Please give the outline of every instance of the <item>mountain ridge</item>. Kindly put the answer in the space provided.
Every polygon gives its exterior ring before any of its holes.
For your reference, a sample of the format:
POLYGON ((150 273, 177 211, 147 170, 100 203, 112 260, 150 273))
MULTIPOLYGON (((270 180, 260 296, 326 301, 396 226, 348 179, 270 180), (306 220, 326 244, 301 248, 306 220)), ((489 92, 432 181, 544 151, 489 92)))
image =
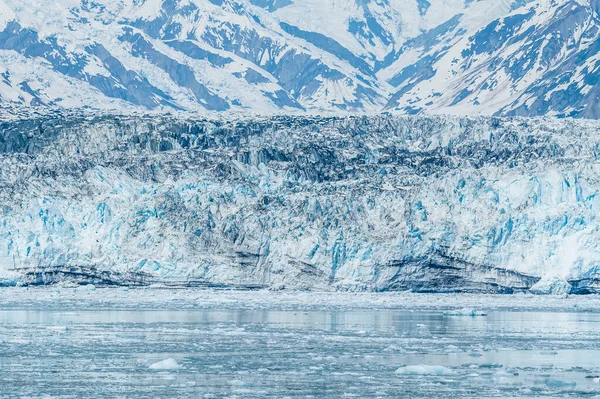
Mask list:
POLYGON ((599 7, 598 0, 505 0, 501 2, 486 0, 337 1, 251 0, 57 0, 1 0, 0 13, 0 102, 9 105, 122 109, 181 110, 198 112, 261 113, 353 113, 444 114, 517 116, 600 117, 597 78, 600 74, 599 7))

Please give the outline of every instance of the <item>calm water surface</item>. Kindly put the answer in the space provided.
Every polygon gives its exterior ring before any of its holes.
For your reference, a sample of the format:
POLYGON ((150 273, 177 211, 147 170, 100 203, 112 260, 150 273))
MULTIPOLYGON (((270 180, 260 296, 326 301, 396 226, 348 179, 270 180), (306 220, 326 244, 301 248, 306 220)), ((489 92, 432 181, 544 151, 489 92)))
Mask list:
POLYGON ((600 324, 600 313, 492 312, 482 317, 447 316, 442 313, 380 310, 354 312, 346 311, 295 312, 277 311, 60 311, 8 311, 0 311, 0 398, 50 397, 65 398, 287 398, 326 398, 349 397, 365 398, 548 397, 600 397, 600 324), (170 370, 153 370, 148 366, 169 358, 175 359, 182 368, 170 370))

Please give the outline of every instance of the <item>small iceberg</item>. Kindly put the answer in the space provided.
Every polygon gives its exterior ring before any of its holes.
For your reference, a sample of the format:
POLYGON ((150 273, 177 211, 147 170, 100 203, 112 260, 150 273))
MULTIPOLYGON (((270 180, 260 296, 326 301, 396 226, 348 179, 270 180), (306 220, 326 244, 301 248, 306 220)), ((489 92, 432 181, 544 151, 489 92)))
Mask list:
POLYGON ((153 364, 149 366, 149 369, 154 370, 176 370, 181 368, 181 367, 177 362, 177 361, 171 358, 164 360, 153 364))
POLYGON ((456 310, 444 313, 445 316, 461 316, 476 317, 487 316, 487 314, 483 312, 470 308, 462 308, 464 309, 456 310))
POLYGON ((395 374, 414 375, 435 375, 439 376, 450 375, 455 375, 456 373, 451 369, 443 366, 437 365, 411 365, 409 366, 403 366, 396 370, 395 374))

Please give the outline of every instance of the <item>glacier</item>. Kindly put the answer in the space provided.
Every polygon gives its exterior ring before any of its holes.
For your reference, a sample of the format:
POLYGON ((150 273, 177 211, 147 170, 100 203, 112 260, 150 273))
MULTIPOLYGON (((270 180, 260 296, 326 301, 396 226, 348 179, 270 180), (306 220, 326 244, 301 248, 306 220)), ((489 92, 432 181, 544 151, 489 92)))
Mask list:
POLYGON ((340 291, 385 291, 507 293, 524 292, 578 294, 600 293, 600 223, 597 216, 600 205, 600 123, 591 120, 389 115, 334 117, 293 116, 224 118, 184 114, 126 114, 70 110, 39 112, 30 110, 26 113, 3 112, 0 121, 0 284, 8 286, 65 283, 141 286, 153 285, 340 291))

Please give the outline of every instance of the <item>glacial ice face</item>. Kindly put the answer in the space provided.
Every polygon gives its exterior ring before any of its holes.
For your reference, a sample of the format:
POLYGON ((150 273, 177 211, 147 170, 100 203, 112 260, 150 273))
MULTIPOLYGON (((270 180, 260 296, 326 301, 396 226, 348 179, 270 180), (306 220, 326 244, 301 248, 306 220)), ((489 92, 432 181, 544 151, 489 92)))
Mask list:
POLYGON ((547 275, 566 280, 572 293, 598 292, 600 263, 598 211, 600 124, 590 121, 439 117, 261 118, 232 121, 191 119, 168 116, 134 116, 58 114, 6 119, 0 124, 0 271, 4 284, 37 284, 69 280, 98 284, 145 284, 154 283, 307 289, 503 292, 527 291, 547 275))

